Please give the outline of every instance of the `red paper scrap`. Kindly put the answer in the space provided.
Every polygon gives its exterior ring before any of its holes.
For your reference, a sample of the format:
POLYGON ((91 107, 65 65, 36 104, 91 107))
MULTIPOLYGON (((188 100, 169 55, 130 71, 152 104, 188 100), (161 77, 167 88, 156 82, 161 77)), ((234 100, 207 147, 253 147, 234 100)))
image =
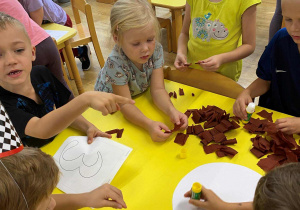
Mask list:
POLYGON ((187 63, 183 64, 185 66, 189 66, 193 64, 191 63, 187 63))
POLYGON ((169 97, 171 98, 173 96, 173 92, 169 92, 169 97))
POLYGON ((180 96, 184 95, 184 92, 182 88, 179 88, 179 95, 182 95, 180 96))
POLYGON ((221 145, 230 145, 238 143, 237 142, 236 138, 232 139, 231 139, 224 141, 221 142, 221 145))
POLYGON ((174 95, 173 95, 176 100, 177 98, 177 94, 174 90, 174 95))
POLYGON ((216 143, 220 143, 227 140, 225 135, 223 134, 225 133, 219 133, 215 135, 214 134, 213 139, 216 143))
POLYGON ((194 126, 193 130, 194 128, 194 134, 197 135, 203 132, 204 132, 204 130, 200 124, 195 126, 194 126))
POLYGON ((271 122, 273 122, 272 116, 273 114, 273 112, 270 113, 265 110, 263 110, 260 112, 256 114, 264 118, 265 118, 271 122))
POLYGON ((192 92, 192 96, 195 96, 194 92, 193 94, 192 92))
POLYGON ((174 141, 174 142, 183 146, 186 142, 189 135, 188 134, 178 133, 174 141))
POLYGON ((260 158, 264 156, 266 154, 262 152, 254 147, 250 150, 257 158, 260 158))
POLYGON ((121 138, 123 133, 124 129, 114 129, 112 130, 104 132, 108 134, 113 134, 117 133, 117 138, 121 138))

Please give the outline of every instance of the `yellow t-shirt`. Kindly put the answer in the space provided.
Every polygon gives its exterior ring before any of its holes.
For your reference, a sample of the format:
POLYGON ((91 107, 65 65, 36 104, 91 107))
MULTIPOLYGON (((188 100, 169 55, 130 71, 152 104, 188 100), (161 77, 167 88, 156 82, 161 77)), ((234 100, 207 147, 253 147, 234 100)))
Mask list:
MULTIPOLYGON (((206 0, 187 0, 187 2, 190 6, 191 10, 191 24, 189 30, 188 53, 188 63, 192 63, 191 68, 202 69, 199 64, 195 64, 197 61, 206 59, 214 55, 229 52, 235 49, 241 44, 242 24, 242 16, 246 9, 253 5, 261 3, 261 0, 223 0, 217 3, 206 0)), ((242 68, 242 60, 239 61, 227 63, 220 66, 218 72, 236 81, 239 79, 242 68)))

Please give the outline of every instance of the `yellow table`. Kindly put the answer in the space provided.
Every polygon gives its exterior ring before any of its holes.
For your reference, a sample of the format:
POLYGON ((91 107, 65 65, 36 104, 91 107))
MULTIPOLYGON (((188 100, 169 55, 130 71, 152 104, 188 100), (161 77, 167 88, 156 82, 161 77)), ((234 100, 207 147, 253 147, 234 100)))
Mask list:
POLYGON ((76 29, 64 26, 59 24, 53 23, 49 23, 47 24, 43 24, 42 27, 43 29, 48 30, 68 31, 68 33, 64 35, 64 36, 57 40, 56 39, 58 49, 63 49, 63 54, 66 61, 67 67, 69 71, 69 74, 73 76, 76 84, 77 89, 79 94, 83 93, 84 91, 80 75, 77 67, 72 49, 70 43, 70 39, 75 36, 77 32, 76 29))
POLYGON ((182 26, 182 10, 185 8, 186 0, 151 0, 151 4, 154 6, 156 6, 166 8, 171 10, 172 18, 172 38, 173 36, 172 43, 172 48, 174 52, 177 52, 177 48, 178 38, 181 32, 182 26))
MULTIPOLYGON (((89 109, 83 115, 100 129, 105 131, 117 128, 124 128, 123 137, 118 140, 114 134, 113 140, 133 148, 133 150, 116 175, 111 184, 122 190, 124 198, 129 210, 136 210, 140 209, 151 210, 171 210, 173 193, 177 185, 184 176, 192 170, 201 165, 214 162, 226 162, 233 163, 245 166, 263 175, 264 171, 257 166, 258 159, 249 151, 252 147, 252 142, 249 140, 256 134, 250 134, 242 128, 230 131, 225 134, 228 139, 236 138, 238 143, 231 147, 238 151, 237 155, 231 159, 227 157, 218 158, 215 153, 209 154, 205 154, 199 138, 195 136, 190 135, 184 147, 187 149, 188 158, 181 160, 178 156, 182 146, 174 143, 175 133, 165 142, 159 143, 153 142, 145 131, 138 127, 129 123, 125 119, 120 112, 104 117, 97 111, 89 109)), ((166 88, 167 92, 174 91, 178 92, 179 87, 184 89, 185 95, 180 96, 176 99, 171 99, 175 107, 182 112, 194 108, 198 109, 208 105, 215 105, 225 110, 232 115, 232 107, 235 100, 212 93, 173 82, 165 79, 166 88), (195 94, 194 98, 191 93, 195 94)), ((171 128, 174 128, 167 116, 157 110, 150 98, 149 91, 139 97, 135 98, 136 104, 149 118, 163 122, 171 128)), ((42 148, 43 151, 49 154, 54 155, 65 139, 71 136, 84 134, 71 129, 66 129, 58 135, 53 142, 42 148)), ((273 119, 285 117, 288 115, 276 112, 273 115, 273 119)), ((262 107, 257 107, 256 112, 262 111, 262 107)), ((194 124, 190 116, 189 121, 189 125, 194 124)), ((57 188, 54 193, 60 192, 57 188)), ((255 113, 253 117, 258 117, 255 113)))

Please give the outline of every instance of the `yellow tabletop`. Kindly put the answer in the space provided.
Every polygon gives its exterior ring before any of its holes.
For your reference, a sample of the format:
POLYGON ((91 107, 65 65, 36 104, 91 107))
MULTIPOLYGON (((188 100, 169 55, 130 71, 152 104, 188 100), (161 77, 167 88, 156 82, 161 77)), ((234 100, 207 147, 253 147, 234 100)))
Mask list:
MULTIPOLYGON (((147 132, 125 120, 120 112, 104 117, 97 111, 89 109, 82 115, 97 126, 100 130, 105 131, 117 128, 124 128, 123 138, 118 139, 113 135, 113 140, 133 148, 133 150, 116 175, 111 184, 122 190, 124 198, 129 210, 135 210, 139 209, 152 210, 156 209, 171 210, 173 193, 177 185, 184 176, 197 167, 206 163, 219 162, 224 162, 233 163, 245 166, 263 175, 264 171, 257 166, 258 159, 250 152, 252 145, 250 138, 255 137, 255 134, 250 134, 242 128, 230 131, 225 134, 228 139, 235 138, 239 142, 231 147, 238 151, 237 155, 231 159, 227 157, 220 158, 214 153, 208 155, 204 153, 202 144, 197 136, 190 135, 184 147, 187 149, 187 159, 180 159, 179 154, 182 147, 174 142, 176 133, 171 136, 166 142, 158 143, 152 141, 147 132)), ((209 105, 215 105, 225 110, 232 115, 232 107, 235 100, 209 92, 194 88, 170 81, 165 80, 166 90, 169 92, 174 91, 178 92, 179 87, 184 89, 185 96, 180 96, 176 99, 171 99, 174 105, 179 111, 184 112, 188 109, 199 108, 209 105), (194 98, 191 93, 195 94, 194 98)), ((174 128, 167 116, 157 109, 152 102, 149 91, 134 99, 137 107, 141 109, 146 116, 154 120, 163 122, 171 128, 174 128)), ((71 136, 84 134, 72 129, 66 129, 58 135, 53 142, 42 148, 43 151, 49 154, 54 155, 65 139, 71 136)), ((273 119, 287 117, 287 115, 276 112, 273 115, 273 119)), ((194 124, 190 116, 189 121, 189 125, 194 124)), ((260 112, 263 108, 257 107, 256 112, 260 112)), ((54 193, 60 193, 59 189, 55 189, 54 193)), ((254 113, 253 118, 259 117, 254 113)), ((188 185, 186 190, 191 189, 188 185)))
POLYGON ((185 7, 186 1, 187 0, 151 0, 151 5, 152 3, 155 7, 156 6, 172 9, 183 9, 185 7))
POLYGON ((59 24, 53 23, 49 23, 47 24, 42 24, 42 26, 41 27, 46 30, 53 30, 64 31, 68 31, 68 33, 67 33, 63 36, 59 39, 57 41, 56 39, 57 45, 59 45, 64 42, 75 36, 77 33, 76 29, 65 26, 59 24))

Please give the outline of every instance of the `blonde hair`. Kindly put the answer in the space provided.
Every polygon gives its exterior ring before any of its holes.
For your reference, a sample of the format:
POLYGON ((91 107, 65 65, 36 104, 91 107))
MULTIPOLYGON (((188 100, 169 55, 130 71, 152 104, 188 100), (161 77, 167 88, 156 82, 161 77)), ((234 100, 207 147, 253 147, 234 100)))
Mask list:
POLYGON ((114 5, 111 10, 110 18, 111 26, 111 34, 117 36, 120 45, 122 45, 122 41, 123 33, 131 29, 140 28, 146 27, 149 23, 153 24, 156 35, 156 40, 160 42, 160 25, 155 15, 155 13, 150 3, 146 0, 118 0, 114 5))
POLYGON ((266 175, 259 180, 255 193, 253 204, 254 210, 298 210, 300 206, 300 163, 290 163, 278 167, 272 170, 266 175))
POLYGON ((25 147, 22 151, 16 154, 9 156, 0 159, 12 176, 12 178, 2 164, 0 167, 0 209, 10 209, 27 210, 26 203, 20 191, 22 191, 27 201, 30 210, 37 208, 41 201, 51 195, 53 190, 57 184, 59 179, 59 170, 51 156, 44 153, 38 148, 25 147))
POLYGON ((7 28, 7 26, 16 27, 22 30, 24 33, 27 39, 30 43, 31 45, 31 41, 25 28, 23 24, 19 21, 13 17, 4 13, 0 12, 0 31, 6 30, 7 28))

